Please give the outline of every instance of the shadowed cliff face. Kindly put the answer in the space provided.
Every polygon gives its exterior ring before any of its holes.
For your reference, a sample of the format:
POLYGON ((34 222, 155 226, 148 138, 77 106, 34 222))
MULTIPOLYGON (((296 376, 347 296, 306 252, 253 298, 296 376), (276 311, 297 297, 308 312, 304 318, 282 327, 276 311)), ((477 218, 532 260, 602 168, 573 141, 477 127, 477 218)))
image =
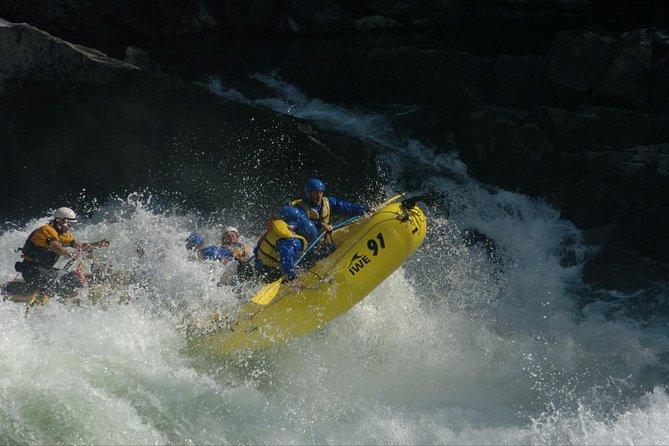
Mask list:
POLYGON ((103 199, 113 193, 121 194, 146 188, 158 194, 163 192, 186 206, 206 211, 233 207, 247 213, 266 212, 277 207, 278 193, 282 202, 299 194, 304 178, 319 175, 328 180, 346 174, 351 190, 365 190, 368 186, 370 173, 375 171, 373 149, 349 138, 324 132, 304 131, 298 120, 263 109, 225 101, 210 94, 201 87, 170 76, 148 72, 87 49, 73 46, 31 27, 6 24, 0 27, 0 48, 3 54, 17 54, 22 56, 0 62, 2 89, 0 104, 0 139, 5 157, 0 166, 0 182, 4 193, 0 198, 2 217, 15 218, 18 212, 32 214, 82 194, 103 199))

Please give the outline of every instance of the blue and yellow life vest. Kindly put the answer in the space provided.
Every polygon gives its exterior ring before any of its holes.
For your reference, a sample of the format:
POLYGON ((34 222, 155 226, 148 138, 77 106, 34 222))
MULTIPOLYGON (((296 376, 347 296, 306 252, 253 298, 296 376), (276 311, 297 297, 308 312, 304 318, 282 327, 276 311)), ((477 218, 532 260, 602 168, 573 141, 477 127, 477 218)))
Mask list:
POLYGON ((244 262, 248 261, 249 256, 245 246, 241 243, 237 242, 230 243, 226 243, 222 244, 222 248, 227 249, 233 255, 236 260, 240 262, 244 262))
POLYGON ((75 242, 75 237, 69 232, 63 233, 59 233, 52 224, 47 224, 38 228, 31 233, 24 245, 22 249, 22 257, 27 261, 36 263, 44 267, 50 268, 54 266, 60 256, 59 254, 50 250, 49 246, 53 241, 57 241, 64 247, 70 246, 75 242))
POLYGON ((299 199, 295 200, 291 202, 291 206, 297 206, 301 208, 305 213, 309 219, 309 220, 323 224, 329 224, 330 214, 330 205, 329 201, 327 197, 323 196, 321 200, 321 207, 320 212, 307 201, 309 200, 299 199))
POLYGON ((308 243, 303 237, 291 231, 291 227, 283 220, 274 220, 270 226, 260 239, 257 246, 257 257, 264 265, 278 269, 280 269, 280 256, 278 251, 277 244, 280 240, 290 238, 296 238, 302 240, 302 248, 300 252, 304 251, 308 243))

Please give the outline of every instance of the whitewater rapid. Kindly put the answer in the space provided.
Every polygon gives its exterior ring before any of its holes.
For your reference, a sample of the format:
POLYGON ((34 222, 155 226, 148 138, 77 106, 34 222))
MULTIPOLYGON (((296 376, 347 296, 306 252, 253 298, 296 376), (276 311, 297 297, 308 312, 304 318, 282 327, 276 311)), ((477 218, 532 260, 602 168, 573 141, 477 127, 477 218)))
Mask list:
MULTIPOLYGON (((278 94, 260 104, 365 138, 372 138, 385 148, 378 161, 390 179, 386 196, 405 189, 403 178, 417 178, 408 193, 441 192, 444 198, 434 208, 423 205, 429 221, 426 242, 414 256, 356 307, 318 332, 264 352, 244 353, 225 362, 186 354, 186 323, 235 306, 244 290, 217 285, 223 271, 219 264, 189 260, 183 241, 192 229, 202 232, 211 244, 218 242, 222 225, 237 224, 250 244, 260 235, 244 229, 253 226, 232 214, 200 215, 167 203, 154 204, 150 194, 134 194, 91 205, 74 233, 82 240, 110 239, 113 244, 97 252, 100 260, 118 269, 130 268, 136 260, 134 241, 151 240, 150 256, 157 272, 145 285, 109 289, 95 305, 83 299, 80 306, 55 302, 32 310, 7 301, 0 303, 0 443, 63 444, 602 444, 666 444, 669 440, 669 342, 666 313, 634 312, 635 300, 612 290, 596 290, 581 283, 581 262, 597 248, 583 244, 580 232, 542 201, 479 184, 468 176, 464 165, 450 151, 437 155, 430 149, 393 133, 382 115, 349 110, 309 98, 271 77, 263 78, 278 94)), ((0 237, 0 273, 5 281, 13 278, 17 252, 32 229, 48 220, 46 208, 42 219, 7 225, 0 237)), ((214 81, 211 86, 213 93, 248 102, 241 94, 227 91, 214 81)))

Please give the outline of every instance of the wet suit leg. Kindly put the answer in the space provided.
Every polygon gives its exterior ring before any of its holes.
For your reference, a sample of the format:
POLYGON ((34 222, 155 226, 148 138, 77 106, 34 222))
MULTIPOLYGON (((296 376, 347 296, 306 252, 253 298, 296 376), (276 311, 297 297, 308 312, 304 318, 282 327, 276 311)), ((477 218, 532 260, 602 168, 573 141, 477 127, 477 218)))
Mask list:
POLYGON ((273 282, 277 280, 282 277, 280 270, 273 268, 267 266, 258 261, 257 260, 254 264, 257 276, 263 281, 268 283, 273 282))
POLYGON ((77 290, 83 286, 80 276, 75 273, 53 268, 47 268, 31 262, 23 262, 23 267, 21 272, 24 279, 27 283, 32 284, 49 294, 58 294, 66 296, 74 295, 77 290))

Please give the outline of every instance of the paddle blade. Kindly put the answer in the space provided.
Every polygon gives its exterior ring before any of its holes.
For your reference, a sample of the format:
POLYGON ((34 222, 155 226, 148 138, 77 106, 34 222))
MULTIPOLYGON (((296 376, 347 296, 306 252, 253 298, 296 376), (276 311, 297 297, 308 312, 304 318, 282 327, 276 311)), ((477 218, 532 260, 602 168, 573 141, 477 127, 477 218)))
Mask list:
POLYGON ((392 203, 397 200, 401 198, 406 194, 404 193, 400 193, 378 205, 377 204, 374 208, 376 209, 381 208, 387 205, 392 203))
POLYGON ((271 283, 266 285, 262 288, 255 294, 251 300, 255 303, 261 305, 266 305, 270 303, 277 294, 280 288, 283 278, 281 278, 271 283))

